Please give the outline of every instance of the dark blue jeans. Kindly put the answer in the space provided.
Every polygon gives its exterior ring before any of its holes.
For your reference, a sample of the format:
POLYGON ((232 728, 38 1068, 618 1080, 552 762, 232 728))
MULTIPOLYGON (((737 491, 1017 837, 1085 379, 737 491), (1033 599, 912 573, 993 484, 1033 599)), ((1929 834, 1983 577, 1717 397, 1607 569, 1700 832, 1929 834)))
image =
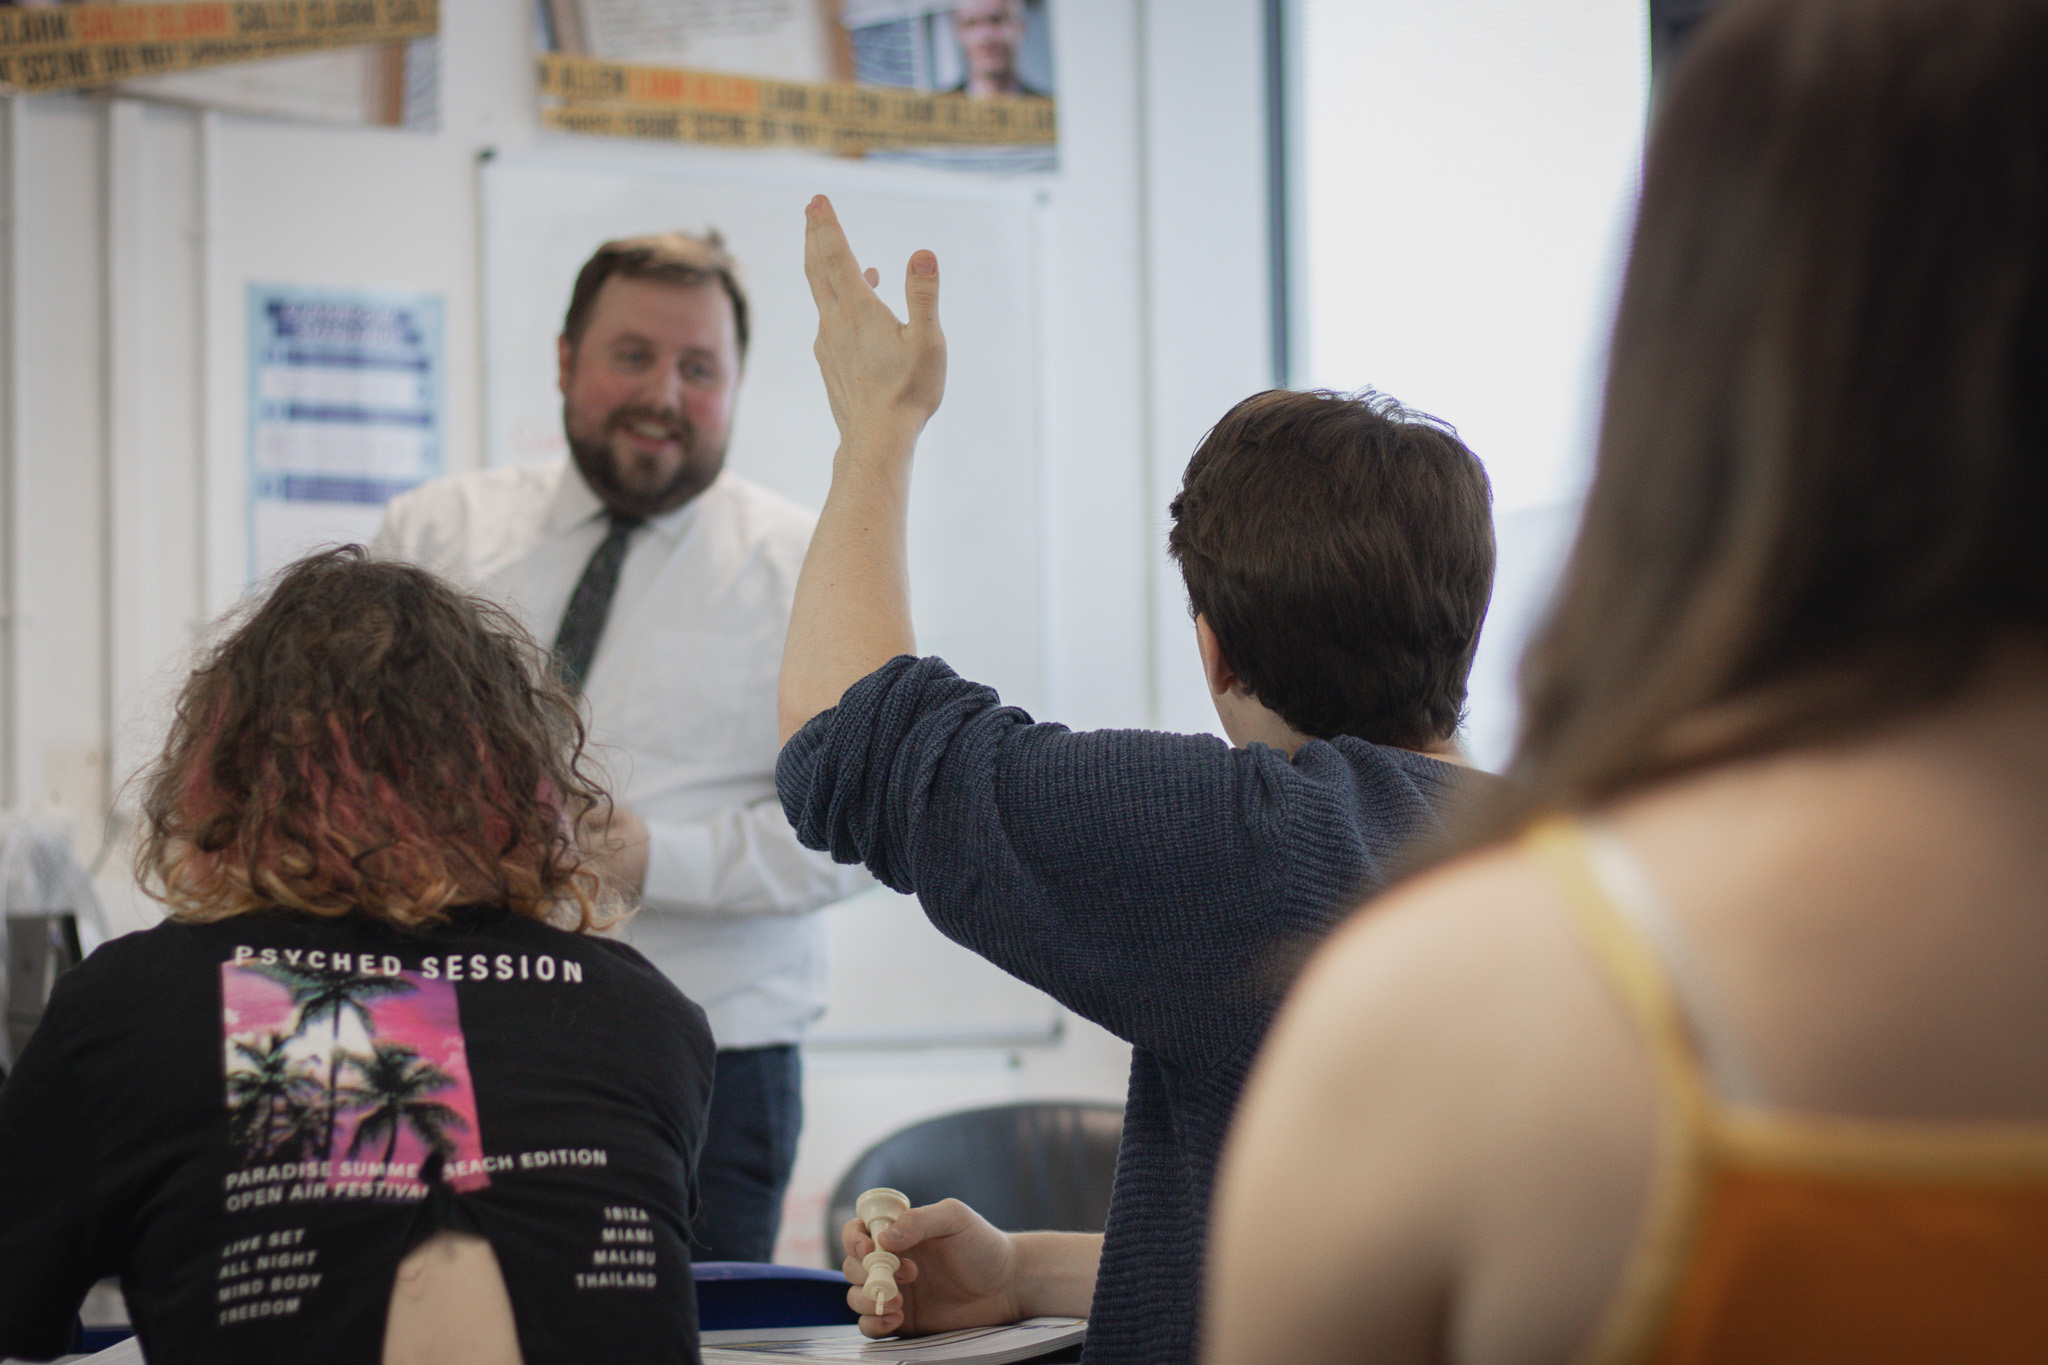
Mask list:
POLYGON ((718 1051, 706 1135, 697 1173, 702 1208, 690 1234, 694 1261, 770 1261, 778 1231, 783 1197, 792 1172, 802 1121, 800 1049, 793 1045, 718 1051))

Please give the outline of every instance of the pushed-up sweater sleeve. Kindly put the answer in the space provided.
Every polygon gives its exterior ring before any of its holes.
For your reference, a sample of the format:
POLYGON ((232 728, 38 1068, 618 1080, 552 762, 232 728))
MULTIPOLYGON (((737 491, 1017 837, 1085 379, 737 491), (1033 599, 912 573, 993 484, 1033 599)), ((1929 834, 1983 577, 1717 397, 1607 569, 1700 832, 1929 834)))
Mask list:
POLYGON ((1200 1065, 1244 1045, 1247 1017, 1269 1008, 1279 985, 1274 968, 1296 941, 1321 935, 1337 902, 1373 878, 1361 863, 1357 777, 1333 749, 1295 761, 1262 745, 1239 751, 1212 737, 1137 731, 1072 732, 1002 705, 994 690, 959 678, 940 659, 903 656, 850 687, 836 707, 813 718, 784 748, 776 773, 784 808, 802 840, 844 862, 860 861, 892 889, 915 894, 940 931, 1133 1043, 1183 1065, 1200 1065))

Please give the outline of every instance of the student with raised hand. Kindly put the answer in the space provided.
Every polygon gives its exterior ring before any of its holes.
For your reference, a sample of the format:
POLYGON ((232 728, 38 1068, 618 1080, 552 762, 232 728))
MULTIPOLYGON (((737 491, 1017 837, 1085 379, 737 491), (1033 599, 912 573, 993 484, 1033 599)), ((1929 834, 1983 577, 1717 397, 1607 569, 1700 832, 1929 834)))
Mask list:
POLYGON ((573 830, 608 802, 586 773, 580 717, 535 644, 509 615, 411 565, 370 561, 352 546, 302 559, 226 625, 184 686, 161 758, 143 780, 139 876, 170 908, 164 924, 105 944, 63 978, 0 1094, 0 1356, 45 1359, 68 1350, 80 1301, 96 1279, 116 1274, 144 1352, 152 1362, 471 1362, 696 1361, 700 1355, 687 1239, 714 1054, 705 1015, 634 949, 594 932, 617 919, 573 830))
MULTIPOLYGON (((946 351, 937 316, 938 262, 919 251, 907 269, 908 322, 898 323, 857 265, 827 201, 809 206, 805 265, 821 315, 816 351, 841 435, 830 493, 799 580, 781 680, 779 792, 799 837, 917 897, 937 928, 1134 1044, 1123 1140, 1106 1234, 1001 1234, 954 1200, 911 1211, 886 1235, 904 1295, 879 1316, 857 1288, 848 1294, 870 1335, 999 1322, 1040 1313, 1088 1314, 1090 1361, 1182 1361, 1191 1357, 1210 1175, 1242 1079, 1293 960, 1439 822, 1468 781, 1452 749, 1491 580, 1493 547, 1486 475, 1450 429, 1375 395, 1267 392, 1234 406, 1197 449, 1174 507, 1171 545, 1187 580, 1201 659, 1230 745, 1213 738, 1134 731, 1071 732, 1003 706, 994 692, 915 652, 906 587, 905 530, 912 448, 943 393, 946 351)), ((856 1258, 870 1247, 850 1225, 847 1250, 856 1258)))
POLYGON ((1242 1104, 1215 1202, 1203 1357, 1210 1362, 1757 1362, 2033 1361, 2048 1348, 2048 553, 2048 4, 2041 0, 1733 0, 1703 26, 1657 118, 1612 353, 1596 477, 1560 598, 1523 664, 1524 721, 1508 800, 1462 858, 1385 897, 1334 936, 1285 1008, 1242 1104))

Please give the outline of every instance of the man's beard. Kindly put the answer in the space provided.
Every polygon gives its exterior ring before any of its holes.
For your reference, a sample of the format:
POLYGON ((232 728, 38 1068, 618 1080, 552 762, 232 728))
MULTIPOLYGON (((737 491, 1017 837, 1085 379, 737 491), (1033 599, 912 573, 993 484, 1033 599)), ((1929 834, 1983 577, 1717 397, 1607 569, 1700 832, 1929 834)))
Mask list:
POLYGON ((700 450, 696 428, 684 417, 668 417, 644 410, 621 409, 610 414, 598 439, 583 439, 569 433, 565 412, 565 433, 575 464, 590 489, 609 510, 629 516, 648 518, 677 509, 706 488, 722 468, 725 450, 709 451, 700 450), (676 472, 662 485, 650 491, 629 485, 619 476, 612 438, 626 424, 651 421, 667 427, 673 432, 682 456, 676 472))

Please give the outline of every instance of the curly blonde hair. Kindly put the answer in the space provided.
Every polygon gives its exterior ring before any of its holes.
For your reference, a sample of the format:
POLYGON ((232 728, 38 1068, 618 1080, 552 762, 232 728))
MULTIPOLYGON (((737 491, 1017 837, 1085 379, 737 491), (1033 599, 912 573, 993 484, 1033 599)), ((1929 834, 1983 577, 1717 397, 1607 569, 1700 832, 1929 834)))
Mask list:
POLYGON ((183 688, 163 754, 144 778, 144 827, 137 878, 181 920, 211 922, 275 905, 331 917, 357 913, 409 928, 444 921, 451 905, 488 902, 509 906, 515 913, 588 932, 615 918, 601 879, 578 851, 574 831, 586 815, 611 807, 608 795, 585 771, 583 725, 574 703, 551 679, 544 652, 508 613, 415 567, 371 559, 353 545, 300 559, 212 645, 183 688))

